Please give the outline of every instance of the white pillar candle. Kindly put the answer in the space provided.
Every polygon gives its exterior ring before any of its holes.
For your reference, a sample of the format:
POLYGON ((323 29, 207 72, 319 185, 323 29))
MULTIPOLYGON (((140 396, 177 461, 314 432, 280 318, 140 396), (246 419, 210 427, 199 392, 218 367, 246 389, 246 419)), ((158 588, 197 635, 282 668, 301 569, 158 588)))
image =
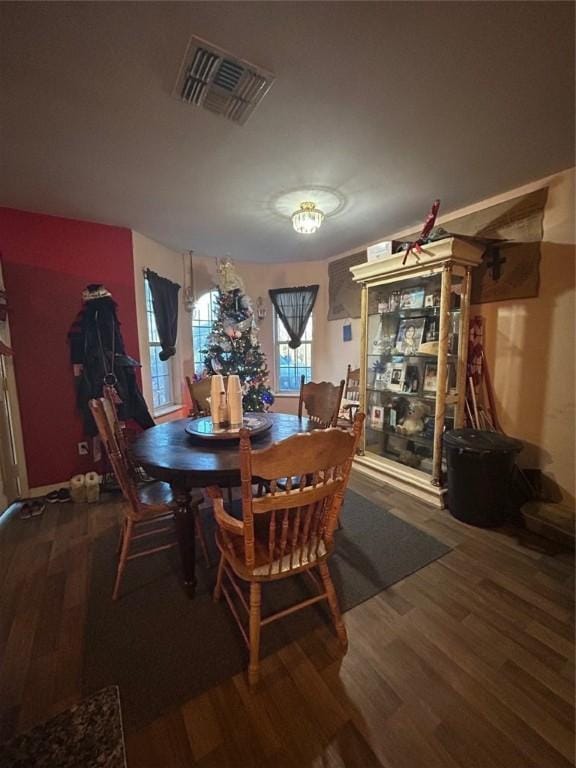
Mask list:
POLYGON ((239 375, 232 374, 228 376, 228 394, 241 391, 241 387, 239 375))
POLYGON ((230 422, 231 428, 241 428, 243 420, 242 395, 242 391, 232 391, 228 390, 228 402, 230 417, 230 422))
POLYGON ((233 374, 228 377, 227 388, 227 394, 230 418, 230 423, 232 428, 239 428, 242 424, 243 419, 242 402, 242 393, 240 379, 238 375, 233 374))
POLYGON ((217 426, 219 422, 218 410, 218 406, 220 402, 220 394, 224 387, 223 378, 221 374, 214 374, 211 378, 211 386, 210 403, 212 420, 214 425, 217 426))

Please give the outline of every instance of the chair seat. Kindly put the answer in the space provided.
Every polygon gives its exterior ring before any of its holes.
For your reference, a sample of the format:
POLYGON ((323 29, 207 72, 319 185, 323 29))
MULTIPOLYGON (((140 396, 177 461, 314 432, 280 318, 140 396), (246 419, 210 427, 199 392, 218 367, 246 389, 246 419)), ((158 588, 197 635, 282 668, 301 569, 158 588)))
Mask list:
POLYGON ((172 490, 169 484, 162 481, 153 481, 155 482, 139 485, 137 489, 138 497, 142 505, 146 506, 146 512, 150 514, 155 512, 168 511, 176 508, 176 503, 174 499, 172 490))
MULTIPOLYGON (((168 483, 161 481, 154 481, 154 482, 138 485, 137 490, 139 500, 145 509, 146 516, 172 511, 178 509, 178 504, 174 498, 173 492, 171 487, 168 483)), ((203 501, 203 496, 200 494, 192 498, 191 503, 197 505, 203 501)))
MULTIPOLYGON (((270 565, 267 541, 255 536, 255 563, 252 569, 247 568, 245 564, 244 536, 230 536, 234 551, 233 555, 223 539, 219 530, 216 530, 216 542, 220 550, 235 572, 241 578, 250 580, 257 579, 279 579, 309 568, 312 564, 325 560, 330 551, 322 539, 316 548, 317 538, 312 539, 311 546, 299 547, 295 548, 293 554, 288 553, 281 557, 274 559, 270 565)), ((289 546, 287 542, 287 550, 289 546)))

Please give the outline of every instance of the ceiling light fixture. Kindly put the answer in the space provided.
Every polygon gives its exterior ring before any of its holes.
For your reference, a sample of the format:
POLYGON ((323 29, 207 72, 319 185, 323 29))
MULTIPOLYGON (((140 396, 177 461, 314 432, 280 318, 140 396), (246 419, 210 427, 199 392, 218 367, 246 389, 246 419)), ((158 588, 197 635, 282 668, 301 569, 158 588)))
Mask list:
POLYGON ((313 234, 319 229, 324 219, 324 213, 316 208, 315 203, 308 201, 300 203, 300 209, 292 214, 291 219, 295 231, 300 234, 313 234))

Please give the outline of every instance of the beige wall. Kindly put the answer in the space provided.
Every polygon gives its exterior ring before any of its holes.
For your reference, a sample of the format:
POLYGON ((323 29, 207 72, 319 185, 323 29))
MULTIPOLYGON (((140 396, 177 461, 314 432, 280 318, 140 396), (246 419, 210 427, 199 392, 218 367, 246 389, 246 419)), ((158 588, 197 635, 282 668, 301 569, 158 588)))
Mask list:
MULTIPOLYGON (((540 293, 538 298, 491 303, 471 308, 473 314, 481 314, 485 319, 485 348, 495 391, 499 417, 506 432, 522 440, 526 444, 520 460, 524 467, 540 467, 557 488, 564 501, 574 505, 575 481, 574 403, 575 399, 574 338, 575 318, 574 297, 575 275, 575 175, 572 169, 442 216, 437 220, 440 224, 457 216, 473 212, 545 186, 550 188, 545 212, 540 275, 540 293)), ((353 322, 353 341, 343 345, 341 338, 343 320, 327 322, 327 358, 322 362, 327 378, 334 380, 340 373, 344 359, 354 364, 359 360, 359 321, 353 322)), ((409 228, 389 234, 383 233, 380 240, 400 239, 419 227, 417 222, 409 228)), ((337 258, 359 251, 361 246, 332 258, 337 258)))

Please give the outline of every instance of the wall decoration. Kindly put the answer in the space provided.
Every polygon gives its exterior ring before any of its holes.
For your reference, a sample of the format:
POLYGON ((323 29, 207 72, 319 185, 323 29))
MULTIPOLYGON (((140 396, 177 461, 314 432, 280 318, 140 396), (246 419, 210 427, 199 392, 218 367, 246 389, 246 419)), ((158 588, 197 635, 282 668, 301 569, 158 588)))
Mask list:
POLYGON ((343 342, 348 342, 352 340, 352 327, 351 323, 345 323, 342 328, 342 332, 343 342))
POLYGON ((357 253, 329 263, 328 267, 329 289, 329 303, 328 320, 349 319, 361 318, 361 285, 353 280, 350 268, 366 261, 366 250, 357 253))
MULTIPOLYGON (((473 271, 471 302, 477 304, 514 299, 537 297, 539 292, 540 245, 543 235, 543 218, 548 195, 548 188, 542 188, 535 191, 463 216, 446 221, 432 231, 432 237, 437 239, 441 236, 460 235, 486 241, 486 251, 483 257, 483 263, 473 271)), ((404 239, 413 241, 417 236, 416 232, 404 239)))

